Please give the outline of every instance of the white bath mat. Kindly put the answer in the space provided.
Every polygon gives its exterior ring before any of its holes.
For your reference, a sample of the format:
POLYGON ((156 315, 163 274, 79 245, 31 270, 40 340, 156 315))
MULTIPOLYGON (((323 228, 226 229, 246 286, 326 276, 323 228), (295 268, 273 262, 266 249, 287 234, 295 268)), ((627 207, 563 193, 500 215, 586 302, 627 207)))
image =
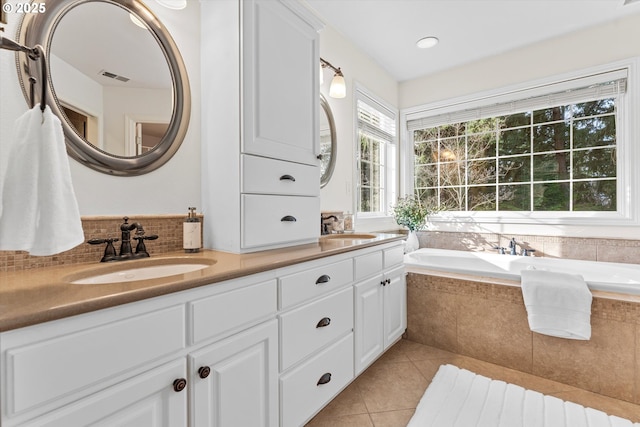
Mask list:
POLYGON ((628 420, 608 415, 603 412, 526 389, 519 386, 488 378, 451 365, 442 365, 428 387, 407 427, 587 427, 640 427, 640 423, 633 423, 628 420))

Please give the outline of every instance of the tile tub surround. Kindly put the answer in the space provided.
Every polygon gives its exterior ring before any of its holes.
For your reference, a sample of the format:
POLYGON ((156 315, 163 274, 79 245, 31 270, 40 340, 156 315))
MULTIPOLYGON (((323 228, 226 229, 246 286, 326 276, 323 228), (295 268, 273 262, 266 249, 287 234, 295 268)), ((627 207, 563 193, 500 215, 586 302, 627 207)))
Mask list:
POLYGON ((640 240, 567 237, 532 235, 504 235, 492 233, 443 232, 433 231, 418 232, 420 247, 472 251, 487 251, 495 253, 495 245, 508 248, 510 239, 515 238, 518 243, 523 242, 527 248, 536 249, 535 256, 595 261, 630 263, 638 263, 640 259, 640 240))
POLYGON ((492 279, 484 281, 460 275, 434 276, 409 272, 407 283, 408 338, 413 341, 541 377, 628 402, 640 404, 640 297, 599 292, 595 292, 592 307, 592 336, 590 341, 567 340, 533 333, 529 330, 526 312, 519 283, 492 279))
MULTIPOLYGON (((31 256, 25 251, 0 251, 0 271, 16 271, 55 266, 82 264, 99 262, 104 252, 104 245, 91 245, 84 243, 68 251, 50 256, 31 256)), ((186 217, 186 215, 129 215, 129 223, 138 222, 142 224, 147 235, 157 234, 159 239, 145 242, 147 249, 151 256, 178 251, 183 248, 183 223, 186 217)), ((85 242, 94 238, 120 238, 120 226, 123 222, 123 216, 88 216, 82 217, 82 225, 85 237, 85 242)), ((119 241, 113 245, 118 251, 119 241)), ((132 241, 134 251, 136 242, 132 241)), ((201 213, 198 218, 203 221, 201 213)))

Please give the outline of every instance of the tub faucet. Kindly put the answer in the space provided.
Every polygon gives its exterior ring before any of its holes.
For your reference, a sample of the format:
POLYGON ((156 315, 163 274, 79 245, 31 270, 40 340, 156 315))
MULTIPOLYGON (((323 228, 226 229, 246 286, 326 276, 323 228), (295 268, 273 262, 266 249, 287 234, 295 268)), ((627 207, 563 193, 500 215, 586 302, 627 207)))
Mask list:
MULTIPOLYGON (((514 255, 529 256, 536 251, 535 249, 527 248, 525 248, 522 244, 518 244, 515 239, 516 238, 512 238, 509 244, 509 251, 510 255, 514 255), (520 252, 519 254, 516 247, 520 246, 520 252)), ((504 253, 504 248, 503 249, 500 253, 504 253)))
POLYGON ((511 255, 517 255, 517 244, 515 240, 515 238, 512 238, 509 244, 510 254, 511 255))

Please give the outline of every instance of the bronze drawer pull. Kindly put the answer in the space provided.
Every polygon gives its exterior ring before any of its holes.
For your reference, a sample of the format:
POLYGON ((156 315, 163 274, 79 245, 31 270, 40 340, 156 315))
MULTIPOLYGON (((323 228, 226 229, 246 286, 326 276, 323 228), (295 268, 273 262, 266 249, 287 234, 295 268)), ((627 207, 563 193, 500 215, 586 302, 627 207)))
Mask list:
POLYGON ((330 325, 331 321, 331 319, 327 317, 324 317, 317 323, 316 328, 320 328, 325 327, 330 325))
POLYGON ((297 220, 296 218, 290 215, 287 215, 282 218, 281 217, 281 222, 296 222, 297 220))
POLYGON ((288 180, 294 182, 296 181, 294 177, 288 174, 286 174, 278 178, 282 181, 283 180, 288 180))
POLYGON ((320 385, 329 383, 331 380, 331 373, 325 373, 325 374, 321 376, 317 383, 318 387, 320 385))
POLYGON ((320 276, 316 281, 316 284, 322 284, 327 283, 331 280, 330 276, 329 276, 325 274, 325 275, 320 276))

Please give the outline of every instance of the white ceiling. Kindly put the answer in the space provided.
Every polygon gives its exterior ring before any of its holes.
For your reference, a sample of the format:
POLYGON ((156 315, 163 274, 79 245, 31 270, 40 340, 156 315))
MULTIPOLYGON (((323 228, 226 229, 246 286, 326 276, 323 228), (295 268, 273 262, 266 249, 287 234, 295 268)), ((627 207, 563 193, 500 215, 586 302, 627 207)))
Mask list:
POLYGON ((633 14, 640 16, 640 0, 620 0, 305 0, 325 23, 333 27, 384 68, 398 81, 404 81, 475 61, 534 43, 633 14), (430 49, 418 49, 415 44, 417 40, 426 36, 437 36, 441 43, 430 49))

